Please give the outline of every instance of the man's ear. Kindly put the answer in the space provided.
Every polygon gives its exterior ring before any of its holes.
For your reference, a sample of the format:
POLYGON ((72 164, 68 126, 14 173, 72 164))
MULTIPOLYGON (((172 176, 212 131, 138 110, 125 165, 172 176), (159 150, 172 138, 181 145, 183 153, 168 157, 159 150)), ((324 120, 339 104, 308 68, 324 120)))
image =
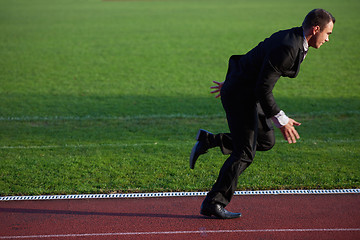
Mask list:
POLYGON ((316 33, 320 32, 320 27, 318 26, 313 26, 312 30, 312 34, 315 35, 316 35, 316 33))

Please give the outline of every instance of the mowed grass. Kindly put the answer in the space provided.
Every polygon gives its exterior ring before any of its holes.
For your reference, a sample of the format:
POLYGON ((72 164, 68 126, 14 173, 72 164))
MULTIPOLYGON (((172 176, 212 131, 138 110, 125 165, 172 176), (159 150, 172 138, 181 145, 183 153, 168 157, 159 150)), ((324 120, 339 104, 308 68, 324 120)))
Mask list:
POLYGON ((25 1, 3 1, 0 7, 0 195, 176 191, 207 191, 212 185, 225 158, 217 148, 200 157, 194 171, 188 168, 188 159, 198 128, 204 128, 213 132, 228 131, 220 101, 209 94, 212 80, 223 81, 227 68, 227 61, 230 55, 244 53, 275 31, 300 25, 307 12, 316 7, 322 7, 333 13, 337 20, 329 42, 317 50, 311 49, 296 79, 280 79, 274 91, 279 105, 288 115, 303 123, 298 129, 302 139, 295 145, 287 145, 277 131, 277 145, 270 152, 259 152, 254 162, 239 179, 239 189, 359 188, 360 184, 359 144, 360 140, 360 70, 360 51, 357 44, 360 33, 358 29, 360 2, 356 1, 289 1, 192 1, 188 0, 156 1, 47 1, 43 0, 25 1))

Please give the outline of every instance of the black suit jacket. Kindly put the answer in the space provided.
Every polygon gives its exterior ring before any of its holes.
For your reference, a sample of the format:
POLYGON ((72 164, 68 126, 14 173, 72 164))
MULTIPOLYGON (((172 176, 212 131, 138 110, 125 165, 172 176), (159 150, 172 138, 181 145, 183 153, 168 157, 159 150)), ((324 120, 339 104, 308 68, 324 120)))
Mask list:
POLYGON ((229 67, 225 82, 222 88, 222 93, 227 94, 242 94, 244 99, 250 99, 253 101, 259 101, 266 117, 269 118, 279 113, 280 109, 277 105, 272 92, 276 82, 281 76, 293 78, 297 76, 304 56, 304 49, 303 44, 305 40, 303 35, 303 31, 301 27, 294 28, 277 32, 272 35, 259 44, 245 55, 235 55, 230 58, 229 63, 229 67))

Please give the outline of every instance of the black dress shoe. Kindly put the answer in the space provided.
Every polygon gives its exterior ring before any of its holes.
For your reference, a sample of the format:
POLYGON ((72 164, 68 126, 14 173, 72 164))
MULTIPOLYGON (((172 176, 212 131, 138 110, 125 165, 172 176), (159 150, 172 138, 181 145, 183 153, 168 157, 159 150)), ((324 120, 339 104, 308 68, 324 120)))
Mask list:
POLYGON ((210 148, 210 144, 208 138, 211 133, 212 136, 212 133, 202 129, 200 129, 197 134, 196 140, 198 140, 193 147, 191 152, 189 162, 191 170, 192 169, 194 169, 195 164, 198 158, 201 154, 207 153, 208 149, 210 148))
POLYGON ((201 211, 200 212, 201 214, 209 217, 214 216, 217 218, 222 219, 232 219, 241 217, 241 213, 234 213, 227 211, 224 207, 219 204, 213 204, 203 203, 201 207, 201 211))

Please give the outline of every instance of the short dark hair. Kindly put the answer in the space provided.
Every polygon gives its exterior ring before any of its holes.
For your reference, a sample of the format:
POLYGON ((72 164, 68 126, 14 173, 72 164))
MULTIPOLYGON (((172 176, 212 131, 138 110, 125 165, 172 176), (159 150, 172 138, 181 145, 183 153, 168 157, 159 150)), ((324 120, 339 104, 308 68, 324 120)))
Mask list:
POLYGON ((332 14, 327 11, 323 9, 314 9, 307 14, 303 22, 302 27, 305 29, 309 29, 314 26, 319 26, 321 31, 322 31, 327 24, 331 21, 334 23, 335 23, 335 19, 332 15, 332 14))

